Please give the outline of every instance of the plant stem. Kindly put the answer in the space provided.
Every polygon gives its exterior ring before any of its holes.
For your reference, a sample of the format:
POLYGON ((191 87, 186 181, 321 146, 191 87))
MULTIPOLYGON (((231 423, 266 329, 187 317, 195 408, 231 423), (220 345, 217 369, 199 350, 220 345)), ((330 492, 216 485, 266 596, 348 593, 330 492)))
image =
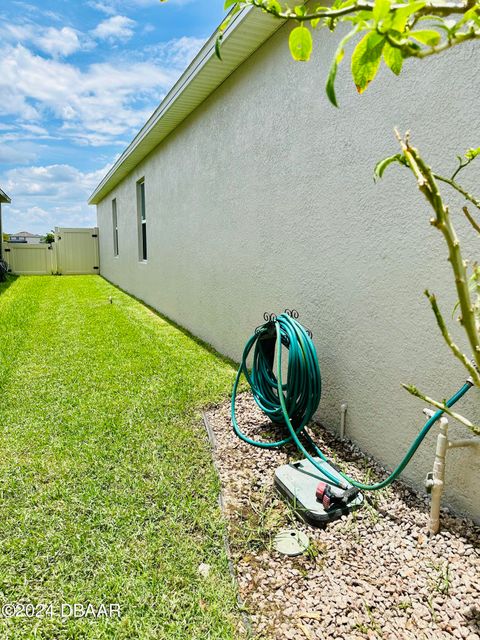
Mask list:
POLYGON ((429 300, 431 305, 439 327, 445 341, 453 353, 462 363, 469 372, 475 385, 480 387, 480 375, 478 371, 465 354, 463 354, 452 338, 449 332, 436 300, 436 296, 427 290, 425 294, 429 300))
POLYGON ((439 174, 433 173, 434 178, 448 184, 452 187, 475 206, 480 210, 480 201, 471 194, 464 189, 452 178, 447 178, 439 175, 439 174))
POLYGON ((441 231, 446 241, 449 252, 449 259, 454 273, 456 286, 461 312, 460 322, 464 329, 472 349, 475 362, 480 368, 480 337, 477 328, 474 306, 472 302, 468 284, 468 279, 465 262, 462 255, 459 241, 449 215, 448 208, 444 203, 440 193, 432 171, 423 160, 416 149, 410 145, 408 135, 403 140, 396 131, 406 161, 417 179, 418 187, 430 203, 435 212, 435 216, 430 223, 441 231))
POLYGON ((464 42, 469 40, 480 39, 480 31, 471 30, 465 33, 459 33, 454 37, 445 41, 437 46, 432 47, 428 49, 422 49, 412 53, 409 51, 410 55, 419 59, 423 59, 431 55, 440 53, 464 42))
POLYGON ((411 385, 402 384, 402 387, 408 391, 411 394, 421 399, 432 406, 444 412, 468 428, 476 435, 480 435, 480 428, 472 423, 466 418, 460 414, 456 413, 446 406, 445 402, 440 402, 433 399, 419 391, 415 386, 411 385))
POLYGON ((471 214, 466 206, 465 205, 462 209, 466 217, 474 229, 480 234, 480 226, 475 220, 471 214))

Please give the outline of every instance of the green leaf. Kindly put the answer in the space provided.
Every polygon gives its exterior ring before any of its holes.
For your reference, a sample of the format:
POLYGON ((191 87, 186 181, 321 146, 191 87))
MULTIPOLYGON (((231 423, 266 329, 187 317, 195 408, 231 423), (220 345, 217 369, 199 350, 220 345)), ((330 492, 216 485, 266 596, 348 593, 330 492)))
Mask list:
POLYGON ((338 107, 334 86, 338 67, 344 56, 344 48, 346 44, 358 31, 361 26, 358 25, 348 33, 340 42, 338 46, 329 72, 326 85, 326 92, 330 101, 334 106, 338 107))
POLYGON ((391 3, 390 5, 390 0, 375 0, 373 11, 373 18, 377 24, 383 20, 389 15, 390 9, 391 3))
POLYGON ((392 29, 403 33, 404 31, 409 17, 421 9, 426 5, 426 2, 422 0, 419 0, 406 6, 396 10, 391 26, 392 29))
POLYGON ((221 49, 222 35, 219 35, 216 40, 215 43, 215 51, 216 57, 220 60, 222 60, 221 51, 221 49))
POLYGON ((403 61, 403 56, 401 51, 399 48, 391 46, 388 42, 386 42, 383 51, 383 57, 386 64, 395 75, 399 75, 402 69, 403 61))
POLYGON ((375 31, 369 31, 357 45, 353 53, 351 63, 351 68, 353 77, 358 93, 364 92, 367 87, 374 78, 379 68, 381 60, 382 52, 385 42, 385 37, 379 34, 375 31))
POLYGON ((225 0, 224 5, 224 10, 226 10, 230 8, 233 5, 237 3, 237 0, 225 0))
POLYGON ((480 155, 480 147, 479 147, 475 149, 473 148, 469 149, 465 154, 465 158, 469 160, 473 160, 474 159, 479 155, 480 155))
POLYGON ((378 162, 374 170, 374 180, 381 179, 383 176, 384 172, 389 165, 395 162, 400 162, 401 164, 405 164, 405 160, 403 154, 397 154, 386 158, 378 162))
POLYGON ((268 4, 267 5, 269 10, 273 11, 277 15, 281 13, 282 9, 282 8, 280 4, 277 0, 269 0, 268 4))
POLYGON ((465 13, 461 19, 456 23, 455 27, 458 28, 467 22, 472 21, 478 24, 478 19, 480 8, 478 5, 473 7, 465 13))
POLYGON ((412 31, 408 33, 409 37, 414 39, 421 43, 432 47, 436 45, 440 42, 441 38, 440 34, 436 31, 432 30, 420 30, 418 31, 412 31))
POLYGON ((310 58, 313 46, 313 42, 311 32, 303 25, 293 29, 290 34, 289 39, 289 46, 292 57, 297 61, 308 61, 310 58))

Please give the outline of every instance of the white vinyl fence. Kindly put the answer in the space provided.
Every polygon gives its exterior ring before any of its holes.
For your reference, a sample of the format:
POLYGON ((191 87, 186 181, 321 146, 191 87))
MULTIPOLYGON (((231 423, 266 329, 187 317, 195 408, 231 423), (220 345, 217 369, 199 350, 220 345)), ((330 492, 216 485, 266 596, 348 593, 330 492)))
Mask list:
POLYGON ((61 274, 69 275, 78 274, 90 274, 99 273, 98 228, 63 228, 55 227, 55 242, 51 244, 41 244, 35 245, 11 243, 4 243, 3 248, 4 258, 8 264, 10 272, 21 275, 38 275, 61 274))

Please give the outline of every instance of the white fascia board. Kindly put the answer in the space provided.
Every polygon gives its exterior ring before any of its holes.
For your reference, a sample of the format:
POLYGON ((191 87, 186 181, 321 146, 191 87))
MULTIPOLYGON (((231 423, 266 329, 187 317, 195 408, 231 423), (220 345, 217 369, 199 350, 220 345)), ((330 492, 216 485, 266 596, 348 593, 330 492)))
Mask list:
POLYGON ((222 60, 218 59, 215 52, 216 31, 202 48, 198 54, 163 100, 159 106, 95 189, 89 200, 89 204, 97 204, 108 195, 115 186, 125 177, 165 138, 217 88, 253 53, 282 26, 285 22, 248 6, 235 15, 225 31, 221 50, 222 60))

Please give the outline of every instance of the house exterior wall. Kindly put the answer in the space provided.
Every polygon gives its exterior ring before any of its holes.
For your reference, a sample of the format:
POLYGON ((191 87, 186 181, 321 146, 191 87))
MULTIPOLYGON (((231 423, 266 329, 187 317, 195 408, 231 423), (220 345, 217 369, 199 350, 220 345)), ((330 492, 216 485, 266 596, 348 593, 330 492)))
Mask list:
MULTIPOLYGON (((423 291, 427 286, 435 292, 448 319, 456 301, 442 236, 429 225, 430 212, 407 169, 392 166, 378 185, 373 182, 373 167, 377 161, 398 151, 392 128, 411 129, 413 140, 433 166, 447 174, 455 166, 455 155, 478 143, 479 126, 470 109, 480 94, 480 77, 463 62, 473 58, 475 48, 467 46, 423 62, 406 61, 404 74, 398 79, 384 68, 365 95, 357 96, 346 64, 339 72, 337 87, 340 111, 331 107, 324 94, 324 83, 339 36, 319 31, 313 61, 304 65, 290 61, 284 27, 262 47, 98 205, 102 276, 142 299, 230 357, 239 360, 245 342, 266 311, 279 313, 286 307, 298 309, 301 321, 312 330, 322 371, 323 393, 318 417, 328 428, 339 428, 341 402, 348 402, 347 436, 391 468, 397 464, 424 421, 421 402, 406 394, 399 383, 412 383, 439 399, 450 396, 464 383, 465 373, 443 344, 423 291), (136 182, 145 177, 148 262, 139 262, 139 250, 136 182), (117 200, 119 256, 114 258, 111 201, 117 200)), ((480 519, 479 456, 473 450, 449 452, 446 502, 480 519)), ((420 488, 434 461, 434 434, 430 435, 404 474, 406 478, 420 488)), ((480 421, 478 390, 474 389, 460 406, 472 420, 480 421)), ((454 215, 461 237, 473 236, 456 210, 454 215)), ((473 190, 479 169, 472 168, 465 176, 465 184, 473 190)), ((452 425, 451 434, 466 437, 463 427, 452 425)))
POLYGON ((15 243, 20 243, 32 245, 37 245, 42 243, 42 236, 38 235, 39 236, 29 236, 15 235, 11 234, 10 237, 9 242, 15 243))

